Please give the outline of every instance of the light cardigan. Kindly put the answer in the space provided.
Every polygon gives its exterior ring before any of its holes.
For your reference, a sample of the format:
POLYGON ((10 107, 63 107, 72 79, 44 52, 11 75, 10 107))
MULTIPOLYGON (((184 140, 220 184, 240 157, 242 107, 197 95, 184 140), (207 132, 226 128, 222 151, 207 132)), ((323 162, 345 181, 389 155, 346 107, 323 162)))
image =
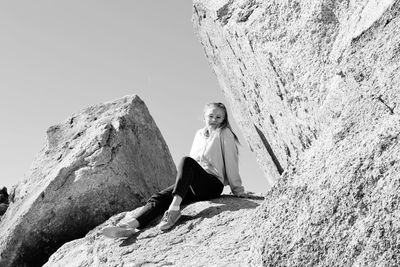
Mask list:
POLYGON ((224 185, 228 185, 229 184, 232 191, 236 196, 244 193, 244 190, 239 172, 238 163, 238 151, 232 131, 228 128, 215 130, 209 137, 205 137, 205 128, 204 128, 197 131, 194 139, 190 153, 190 157, 194 159, 209 173, 214 175, 219 178, 224 185))

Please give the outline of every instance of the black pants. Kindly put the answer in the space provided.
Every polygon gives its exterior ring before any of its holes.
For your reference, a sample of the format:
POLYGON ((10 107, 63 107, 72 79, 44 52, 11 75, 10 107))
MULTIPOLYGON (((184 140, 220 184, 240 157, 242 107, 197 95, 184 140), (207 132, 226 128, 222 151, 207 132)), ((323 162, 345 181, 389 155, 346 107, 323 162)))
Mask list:
POLYGON ((186 204, 197 201, 206 200, 219 197, 223 190, 224 185, 218 178, 213 175, 208 173, 193 159, 189 157, 184 157, 179 164, 177 176, 175 184, 153 195, 141 209, 136 216, 136 218, 139 223, 141 228, 146 226, 150 221, 167 210, 175 194, 183 198, 182 204, 186 204))

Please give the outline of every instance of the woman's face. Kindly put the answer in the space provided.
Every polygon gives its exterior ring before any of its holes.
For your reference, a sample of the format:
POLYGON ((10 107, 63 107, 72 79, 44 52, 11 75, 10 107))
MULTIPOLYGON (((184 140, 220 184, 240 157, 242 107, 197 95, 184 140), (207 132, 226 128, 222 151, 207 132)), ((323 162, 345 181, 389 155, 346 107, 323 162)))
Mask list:
POLYGON ((224 110, 220 109, 222 108, 214 107, 210 107, 205 110, 205 121, 206 127, 208 127, 212 129, 215 129, 219 127, 224 120, 225 116, 224 110))

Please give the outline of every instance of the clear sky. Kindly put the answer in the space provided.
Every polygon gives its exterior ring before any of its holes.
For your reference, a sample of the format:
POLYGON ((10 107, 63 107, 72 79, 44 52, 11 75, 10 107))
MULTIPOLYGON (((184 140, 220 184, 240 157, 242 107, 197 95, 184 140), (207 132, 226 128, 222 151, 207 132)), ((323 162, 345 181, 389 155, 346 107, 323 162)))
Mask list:
MULTIPOLYGON (((17 0, 0 2, 0 146, 1 186, 11 187, 23 178, 35 156, 44 144, 46 128, 62 121, 70 115, 94 104, 117 99, 126 95, 138 94, 145 102, 162 133, 168 145, 175 162, 188 153, 196 130, 203 127, 202 112, 205 103, 216 101, 226 102, 217 79, 208 63, 192 27, 192 2, 188 0, 163 1, 159 0, 84 0, 55 1, 51 0, 17 0)), ((240 151, 240 172, 247 191, 266 192, 267 183, 243 137, 239 134, 242 144, 240 151)))

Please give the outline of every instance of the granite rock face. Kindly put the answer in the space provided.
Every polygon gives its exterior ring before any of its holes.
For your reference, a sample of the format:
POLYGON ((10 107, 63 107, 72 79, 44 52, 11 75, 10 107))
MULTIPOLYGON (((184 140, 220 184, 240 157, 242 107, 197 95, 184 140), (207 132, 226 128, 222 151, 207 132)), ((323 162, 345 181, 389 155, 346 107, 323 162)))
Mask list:
POLYGON ((167 146, 162 136, 143 101, 137 96, 129 96, 115 101, 93 106, 79 113, 73 115, 65 121, 48 129, 46 144, 37 156, 26 179, 16 187, 12 202, 0 222, 0 266, 40 266, 47 261, 48 257, 64 243, 74 239, 83 237, 86 233, 115 214, 138 207, 153 193, 173 183, 176 174, 176 170, 167 146))
POLYGON ((6 187, 3 187, 0 191, 0 221, 2 216, 5 213, 8 207, 9 201, 9 195, 6 187))
POLYGON ((175 227, 166 232, 162 232, 154 225, 158 223, 159 217, 147 228, 126 239, 109 239, 102 236, 101 229, 127 220, 135 214, 137 210, 131 212, 118 214, 96 228, 83 238, 67 243, 51 256, 48 262, 43 266, 54 267, 60 266, 80 267, 103 266, 107 267, 118 266, 247 266, 247 257, 252 241, 247 223, 253 215, 262 199, 247 199, 224 195, 217 199, 199 202, 186 206, 182 211, 182 217, 175 227))
POLYGON ((390 0, 335 1, 331 0, 314 1, 194 0, 193 19, 196 31, 239 125, 253 150, 271 185, 275 185, 251 222, 255 240, 250 264, 270 266, 398 266, 400 262, 400 227, 399 223, 400 173, 399 152, 400 116, 398 108, 400 104, 400 1, 390 0))
POLYGON ((310 1, 200 0, 194 0, 193 18, 194 26, 207 57, 216 74, 234 115, 248 142, 257 155, 258 160, 272 185, 278 179, 279 175, 319 138, 324 130, 332 125, 343 121, 343 108, 349 104, 360 106, 365 103, 352 103, 354 99, 362 96, 364 101, 374 108, 363 117, 378 112, 384 116, 394 114, 395 104, 399 102, 397 69, 398 65, 398 53, 397 20, 398 2, 393 0, 377 1, 370 0, 358 1, 310 1))

